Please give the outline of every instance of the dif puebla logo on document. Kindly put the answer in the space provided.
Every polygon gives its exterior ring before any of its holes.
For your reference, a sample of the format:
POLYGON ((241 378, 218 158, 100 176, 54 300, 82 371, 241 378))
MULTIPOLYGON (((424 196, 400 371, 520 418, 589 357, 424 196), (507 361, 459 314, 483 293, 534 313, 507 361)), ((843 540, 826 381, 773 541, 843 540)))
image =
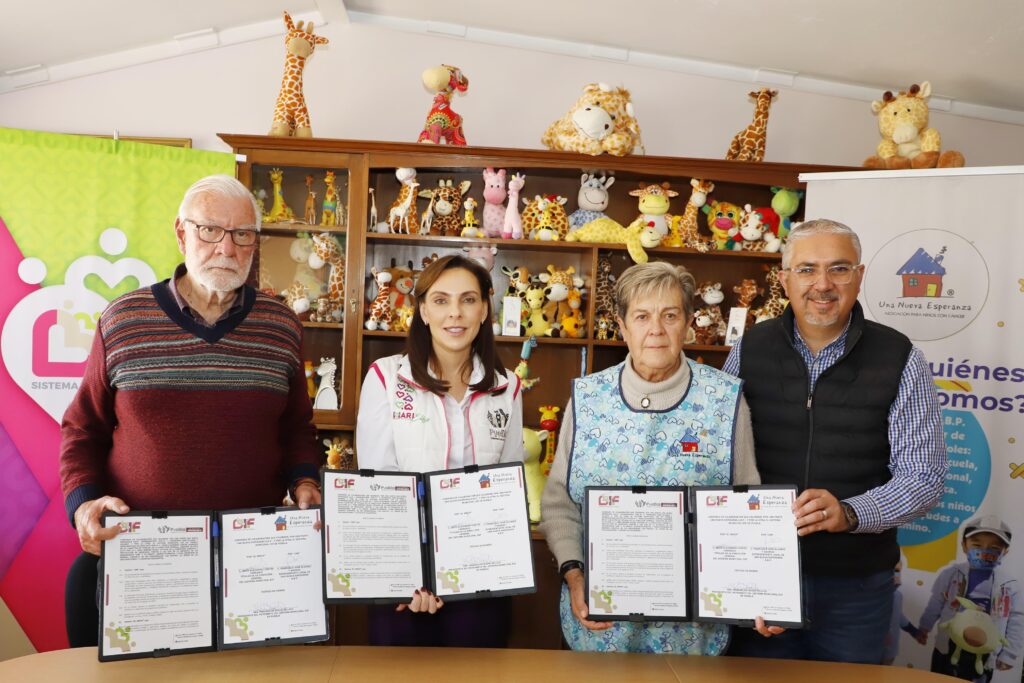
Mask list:
POLYGON ((932 341, 952 336, 967 327, 979 314, 985 305, 989 291, 989 272, 984 259, 974 245, 959 235, 945 230, 923 229, 902 233, 883 245, 868 261, 864 287, 864 299, 870 312, 877 321, 894 327, 916 341, 932 341))

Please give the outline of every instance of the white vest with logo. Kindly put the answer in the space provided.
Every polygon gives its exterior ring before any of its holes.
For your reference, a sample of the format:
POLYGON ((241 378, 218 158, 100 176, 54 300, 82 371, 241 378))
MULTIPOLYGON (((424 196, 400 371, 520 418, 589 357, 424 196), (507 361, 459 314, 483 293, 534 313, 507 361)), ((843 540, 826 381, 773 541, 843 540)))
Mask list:
MULTIPOLYGON (((371 371, 375 370, 383 382, 391 413, 395 446, 399 471, 424 472, 450 469, 451 429, 448 423, 442 397, 431 392, 413 380, 407 355, 395 355, 379 359, 371 365, 371 371)), ((472 461, 466 464, 489 465, 498 463, 504 446, 514 401, 520 390, 520 379, 508 370, 499 369, 501 377, 490 391, 471 391, 468 410, 468 436, 473 455, 472 461)), ((482 377, 483 369, 478 358, 474 358, 474 366, 470 384, 476 383, 482 377)))

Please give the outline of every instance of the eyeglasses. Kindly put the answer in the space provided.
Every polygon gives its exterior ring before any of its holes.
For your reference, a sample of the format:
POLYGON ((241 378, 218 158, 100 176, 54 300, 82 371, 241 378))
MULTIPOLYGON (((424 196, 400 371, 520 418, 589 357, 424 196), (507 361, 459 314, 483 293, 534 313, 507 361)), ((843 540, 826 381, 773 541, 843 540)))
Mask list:
POLYGON ((813 266, 801 266, 794 268, 787 268, 782 270, 790 272, 797 282, 802 285, 812 285, 816 283, 824 272, 829 281, 836 285, 845 285, 852 282, 854 274, 860 266, 849 264, 836 264, 822 270, 813 266))
POLYGON ((229 229, 216 225, 206 225, 200 224, 190 219, 183 219, 194 225, 197 230, 197 234, 200 240, 209 243, 218 243, 222 241, 226 233, 231 235, 232 240, 236 246, 245 247, 254 245, 257 241, 258 233, 255 226, 233 229, 229 229))

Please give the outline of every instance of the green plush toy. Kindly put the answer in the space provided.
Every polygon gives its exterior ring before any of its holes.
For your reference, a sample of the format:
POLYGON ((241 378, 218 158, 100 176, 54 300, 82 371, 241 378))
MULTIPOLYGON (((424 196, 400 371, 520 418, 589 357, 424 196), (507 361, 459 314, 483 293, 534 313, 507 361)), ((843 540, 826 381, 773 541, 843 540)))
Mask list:
POLYGON ((778 237, 784 240, 788 235, 791 225, 790 217, 797 212, 801 199, 805 193, 801 190, 793 190, 785 188, 772 186, 771 190, 774 194, 771 203, 771 208, 777 213, 780 218, 778 237))

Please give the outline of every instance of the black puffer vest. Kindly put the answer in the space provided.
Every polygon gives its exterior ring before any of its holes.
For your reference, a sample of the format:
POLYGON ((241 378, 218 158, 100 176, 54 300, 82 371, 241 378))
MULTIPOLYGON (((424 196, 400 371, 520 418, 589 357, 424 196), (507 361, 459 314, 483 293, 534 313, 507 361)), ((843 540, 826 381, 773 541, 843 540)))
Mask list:
MULTIPOLYGON (((807 367, 793 343, 794 315, 788 306, 781 317, 756 325, 743 336, 739 375, 744 381, 744 394, 750 407, 756 444, 757 464, 764 484, 796 484, 800 489, 825 488, 840 500, 855 496, 889 481, 890 444, 888 437, 888 412, 897 395, 901 376, 913 344, 907 337, 893 329, 864 319, 860 302, 855 303, 843 355, 818 378, 812 395, 807 367)), ((804 572, 821 575, 862 575, 893 568, 899 559, 895 528, 881 533, 849 534, 816 533, 800 539, 804 572)))

